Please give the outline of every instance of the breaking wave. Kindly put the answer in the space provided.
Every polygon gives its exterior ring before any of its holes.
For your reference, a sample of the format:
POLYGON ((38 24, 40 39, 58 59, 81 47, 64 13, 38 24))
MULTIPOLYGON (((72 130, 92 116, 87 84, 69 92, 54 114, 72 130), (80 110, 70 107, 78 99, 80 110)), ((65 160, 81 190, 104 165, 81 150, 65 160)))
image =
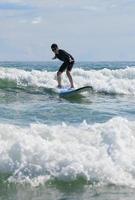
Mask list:
MULTIPOLYGON (((135 95, 135 68, 133 67, 128 67, 124 69, 119 69, 113 70, 109 69, 93 70, 84 70, 80 68, 75 68, 72 72, 76 88, 77 87, 88 86, 92 86, 96 93, 97 92, 102 92, 110 94, 122 94, 135 95)), ((26 87, 30 86, 34 87, 55 88, 57 85, 55 78, 56 80, 56 72, 42 71, 35 70, 29 71, 13 68, 0 68, 0 88, 4 88, 11 87, 11 88, 18 87, 26 87)), ((69 83, 64 73, 63 75, 63 83, 64 85, 68 85, 69 83)))
POLYGON ((20 182, 18 183, 26 182, 30 183, 34 186, 54 179, 60 181, 69 182, 77 180, 78 178, 82 178, 88 182, 102 184, 114 184, 135 187, 135 122, 119 117, 115 117, 105 123, 98 123, 91 125, 87 124, 85 121, 77 126, 62 124, 56 125, 36 124, 32 124, 28 127, 23 127, 7 124, 0 124, 0 174, 7 173, 11 175, 7 178, 9 182, 20 182))

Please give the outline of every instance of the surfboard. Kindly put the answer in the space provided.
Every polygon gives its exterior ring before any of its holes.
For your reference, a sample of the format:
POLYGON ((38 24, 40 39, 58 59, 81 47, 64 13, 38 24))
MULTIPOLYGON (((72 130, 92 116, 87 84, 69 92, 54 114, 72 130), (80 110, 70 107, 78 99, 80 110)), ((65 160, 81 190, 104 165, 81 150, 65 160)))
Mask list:
POLYGON ((82 93, 82 92, 90 90, 90 89, 93 90, 93 87, 91 86, 83 86, 85 87, 75 88, 61 88, 59 89, 59 93, 60 97, 63 97, 70 96, 82 93))

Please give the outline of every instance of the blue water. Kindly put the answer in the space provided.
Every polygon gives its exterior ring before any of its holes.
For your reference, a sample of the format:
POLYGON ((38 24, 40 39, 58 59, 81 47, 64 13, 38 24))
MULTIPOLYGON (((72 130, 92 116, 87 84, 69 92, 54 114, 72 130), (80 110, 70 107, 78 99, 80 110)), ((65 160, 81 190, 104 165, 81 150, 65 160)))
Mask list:
MULTIPOLYGON (((57 83, 55 79, 57 69, 59 68, 60 62, 0 62, 0 180, 0 194, 2 199, 66 199, 87 199, 117 199, 116 196, 120 199, 132 199, 135 197, 134 193, 135 181, 135 158, 134 154, 135 150, 135 69, 135 62, 127 62, 76 62, 72 72, 73 77, 76 88, 84 86, 92 86, 94 90, 89 90, 77 95, 62 99, 56 89, 57 83)), ((69 86, 67 78, 63 73, 63 86, 69 86)))

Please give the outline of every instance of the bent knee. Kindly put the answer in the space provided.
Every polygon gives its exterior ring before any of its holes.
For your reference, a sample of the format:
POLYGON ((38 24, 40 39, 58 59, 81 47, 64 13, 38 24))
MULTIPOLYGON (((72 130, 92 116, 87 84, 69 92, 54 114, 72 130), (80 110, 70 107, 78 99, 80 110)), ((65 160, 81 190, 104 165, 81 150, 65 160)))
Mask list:
POLYGON ((60 76, 61 74, 62 73, 58 71, 57 74, 57 76, 60 76))

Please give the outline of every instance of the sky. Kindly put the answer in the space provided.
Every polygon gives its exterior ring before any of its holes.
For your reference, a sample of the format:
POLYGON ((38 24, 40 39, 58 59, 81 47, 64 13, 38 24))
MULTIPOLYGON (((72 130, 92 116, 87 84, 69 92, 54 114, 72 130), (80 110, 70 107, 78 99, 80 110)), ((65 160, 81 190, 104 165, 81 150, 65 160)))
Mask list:
POLYGON ((0 61, 51 61, 53 55, 50 48, 52 43, 58 43, 59 48, 63 49, 72 54, 76 61, 135 61, 135 0, 0 0, 0 61))

